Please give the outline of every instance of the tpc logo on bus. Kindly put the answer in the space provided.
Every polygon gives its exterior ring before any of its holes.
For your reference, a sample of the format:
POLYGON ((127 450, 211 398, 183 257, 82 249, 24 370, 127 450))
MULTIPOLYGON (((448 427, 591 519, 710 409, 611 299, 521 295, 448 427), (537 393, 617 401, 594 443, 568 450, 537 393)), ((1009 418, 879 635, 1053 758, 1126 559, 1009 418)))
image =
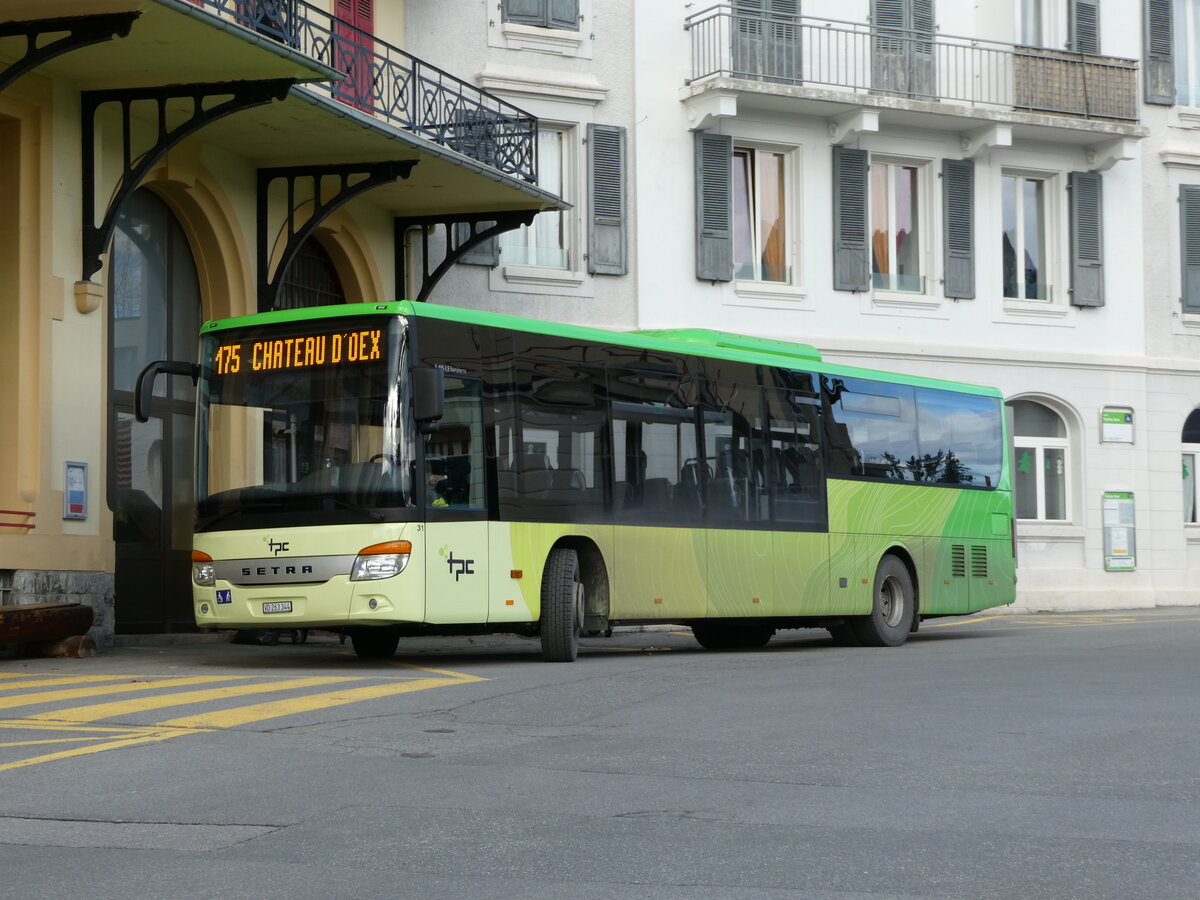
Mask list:
POLYGON ((289 550, 290 542, 277 542, 267 536, 262 539, 268 544, 268 548, 273 552, 273 555, 277 557, 281 552, 286 552, 289 550))
POLYGON ((439 555, 447 558, 449 573, 454 575, 455 581, 458 582, 461 575, 471 575, 475 574, 473 567, 474 559, 456 559, 447 545, 439 549, 439 555))

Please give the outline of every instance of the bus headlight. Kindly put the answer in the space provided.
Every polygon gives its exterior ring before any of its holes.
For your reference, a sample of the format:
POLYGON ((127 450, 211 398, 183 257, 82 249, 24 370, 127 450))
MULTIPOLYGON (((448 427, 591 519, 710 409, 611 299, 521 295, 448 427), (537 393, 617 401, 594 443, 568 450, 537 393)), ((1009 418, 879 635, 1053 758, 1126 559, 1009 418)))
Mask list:
POLYGON ((211 556, 201 551, 192 550, 192 575, 194 583, 199 586, 210 587, 215 586, 216 574, 211 556))
POLYGON ((402 540, 382 543, 363 548, 355 559, 350 578, 351 581, 379 580, 393 577, 401 573, 407 566, 412 549, 411 542, 402 540))

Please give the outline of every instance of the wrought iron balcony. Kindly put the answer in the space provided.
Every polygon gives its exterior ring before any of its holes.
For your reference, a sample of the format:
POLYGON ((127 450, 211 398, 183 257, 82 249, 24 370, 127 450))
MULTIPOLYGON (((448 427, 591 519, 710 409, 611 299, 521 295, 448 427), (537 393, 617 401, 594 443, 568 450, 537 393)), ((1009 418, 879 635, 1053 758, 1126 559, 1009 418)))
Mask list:
POLYGON ((312 90, 347 104, 396 127, 452 149, 498 171, 536 184, 536 148, 537 118, 405 52, 303 0, 187 0, 211 14, 279 42, 346 75, 344 81, 307 82, 302 89, 312 90))
POLYGON ((1137 61, 938 34, 934 35, 834 20, 737 9, 719 4, 685 19, 692 43, 692 84, 721 76, 778 84, 843 89, 858 93, 1011 108, 1017 110, 1129 122, 1138 121, 1137 61))

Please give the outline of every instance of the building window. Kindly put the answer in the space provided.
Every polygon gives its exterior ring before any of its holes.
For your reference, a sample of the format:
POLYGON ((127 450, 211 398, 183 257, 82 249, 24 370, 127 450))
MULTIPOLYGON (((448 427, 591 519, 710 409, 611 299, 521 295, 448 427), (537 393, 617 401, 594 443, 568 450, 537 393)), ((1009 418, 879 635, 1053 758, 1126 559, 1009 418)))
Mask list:
POLYGON ((502 21, 540 27, 571 30, 578 30, 579 14, 579 0, 502 0, 502 21))
POLYGON ((734 278, 740 280, 788 283, 791 279, 788 252, 785 170, 786 158, 784 153, 746 148, 734 148, 732 159, 733 229, 733 252, 734 278))
POLYGON ((1009 403, 1014 419, 1014 484, 1017 519, 1044 521, 1064 521, 1068 520, 1069 498, 1068 483, 1069 441, 1065 424, 1058 414, 1043 404, 1028 400, 1016 400, 1009 403))
POLYGON ((869 167, 871 224, 872 284, 874 289, 923 293, 925 288, 923 275, 920 224, 919 167, 915 165, 872 161, 869 167))
MULTIPOLYGON (((502 234, 499 239, 501 264, 506 265, 569 269, 570 261, 564 216, 561 211, 545 211, 538 214, 531 224, 502 234)), ((538 186, 561 197, 564 195, 565 131, 541 130, 538 135, 538 186)))
POLYGON ((1196 475, 1196 463, 1200 455, 1200 408, 1191 412, 1184 423, 1181 439, 1184 446, 1182 457, 1183 519, 1186 524, 1200 524, 1200 517, 1198 513, 1196 475))
POLYGON ((1049 274, 1045 199, 1046 195, 1046 180, 1039 178, 1016 174, 1003 174, 1002 180, 1003 234, 1002 241, 1003 263, 1003 296, 1008 299, 1039 300, 1051 300, 1051 287, 1048 281, 1049 274))
POLYGON ((1020 27, 1021 43, 1026 46, 1039 47, 1043 46, 1042 4, 1044 0, 1020 0, 1020 27))
POLYGON ((1200 7, 1192 0, 1173 0, 1172 19, 1172 46, 1175 74, 1175 102, 1180 105, 1191 106, 1200 106, 1200 7))

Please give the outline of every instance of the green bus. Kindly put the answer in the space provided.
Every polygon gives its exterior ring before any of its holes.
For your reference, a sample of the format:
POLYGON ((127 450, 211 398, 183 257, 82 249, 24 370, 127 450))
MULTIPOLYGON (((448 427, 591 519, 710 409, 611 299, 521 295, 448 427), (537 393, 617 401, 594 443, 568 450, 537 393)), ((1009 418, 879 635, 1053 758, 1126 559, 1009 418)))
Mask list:
POLYGON ((157 373, 192 375, 198 385, 194 608, 199 627, 227 629, 327 629, 346 634, 361 658, 390 658, 403 635, 501 633, 539 635, 545 659, 575 660, 580 635, 610 634, 613 626, 655 623, 685 624, 706 649, 761 648, 779 628, 822 628, 842 643, 896 647, 927 617, 964 614, 1014 601, 1015 567, 1010 457, 1002 398, 994 389, 826 364, 812 347, 697 329, 621 333, 406 301, 273 312, 209 322, 202 327, 199 364, 155 362, 144 369, 136 393, 141 418, 157 373))

